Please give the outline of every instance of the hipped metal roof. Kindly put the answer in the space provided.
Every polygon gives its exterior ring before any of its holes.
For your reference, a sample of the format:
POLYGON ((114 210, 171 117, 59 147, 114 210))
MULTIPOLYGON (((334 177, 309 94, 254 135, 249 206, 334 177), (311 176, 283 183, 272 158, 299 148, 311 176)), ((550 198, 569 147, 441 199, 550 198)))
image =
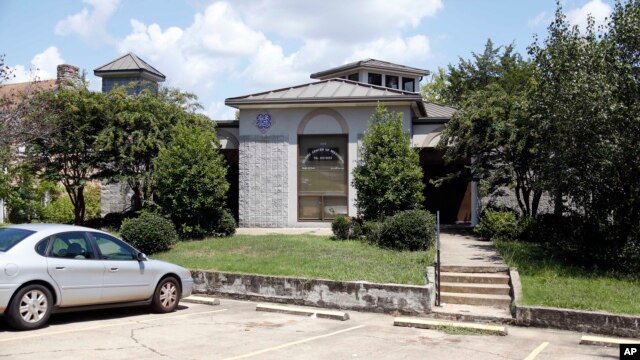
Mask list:
POLYGON ((165 75, 133 53, 128 53, 104 65, 94 69, 94 74, 99 77, 129 73, 140 73, 148 76, 157 81, 163 81, 167 78, 165 75))
POLYGON ((430 74, 428 70, 412 67, 402 65, 379 60, 373 59, 365 59, 318 72, 311 74, 310 78, 316 79, 326 77, 329 75, 344 72, 352 69, 363 68, 377 69, 379 70, 396 72, 405 73, 417 76, 425 76, 430 74))
POLYGON ((335 78, 274 90, 237 97, 229 98, 225 100, 225 104, 237 108, 242 105, 273 104, 331 103, 342 102, 348 102, 352 103, 363 102, 372 102, 385 101, 383 102, 415 101, 422 104, 422 96, 418 93, 410 92, 362 83, 343 79, 335 78))

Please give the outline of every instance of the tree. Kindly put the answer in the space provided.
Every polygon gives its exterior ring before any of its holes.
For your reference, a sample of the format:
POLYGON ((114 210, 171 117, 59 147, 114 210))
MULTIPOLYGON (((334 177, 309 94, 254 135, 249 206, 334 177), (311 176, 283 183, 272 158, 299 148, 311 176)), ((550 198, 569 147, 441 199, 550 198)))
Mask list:
POLYGON ((133 209, 137 210, 143 207, 143 199, 150 200, 153 196, 153 161, 161 149, 167 146, 171 140, 171 136, 177 123, 181 121, 188 121, 193 117, 193 113, 201 107, 196 101, 195 95, 174 89, 163 88, 158 94, 145 90, 136 96, 127 96, 127 88, 118 88, 108 94, 111 111, 114 115, 99 134, 96 142, 98 147, 107 155, 99 166, 98 177, 112 181, 125 183, 133 190, 133 209))
POLYGON ((446 69, 439 67, 436 73, 432 74, 430 81, 424 85, 421 89, 423 96, 424 100, 431 103, 442 105, 448 105, 453 102, 447 98, 447 89, 448 85, 447 74, 446 69))
POLYGON ((74 209, 74 224, 83 224, 86 208, 84 192, 88 182, 98 177, 95 170, 100 162, 103 155, 96 146, 96 140, 104 125, 110 123, 112 114, 109 112, 108 99, 105 94, 92 92, 82 87, 61 88, 56 91, 46 91, 34 97, 28 112, 24 114, 30 119, 38 118, 51 124, 56 128, 56 132, 35 138, 26 148, 28 158, 34 170, 42 179, 55 183, 61 183, 69 196, 74 209))
POLYGON ((462 60, 457 66, 449 65, 446 88, 441 91, 448 100, 459 108, 443 131, 438 147, 445 152, 445 161, 450 162, 471 160, 465 171, 458 174, 451 174, 450 178, 462 176, 486 184, 490 193, 506 186, 514 188, 519 209, 525 216, 536 216, 542 192, 539 182, 540 173, 537 148, 538 134, 532 124, 529 106, 529 94, 533 86, 533 65, 513 51, 513 45, 495 48, 492 42, 488 39, 484 52, 480 55, 473 53, 473 60, 462 60))
POLYGON ((200 237, 214 233, 225 211, 225 201, 229 185, 226 179, 226 173, 227 169, 212 123, 202 116, 191 114, 201 120, 189 122, 182 121, 175 127, 170 146, 161 149, 157 157, 154 161, 155 169, 154 178, 156 183, 157 197, 157 202, 161 207, 172 219, 182 237, 200 237))
POLYGON ((424 199, 423 194, 424 185, 422 181, 423 176, 417 151, 411 145, 409 134, 403 130, 402 114, 388 111, 384 106, 378 105, 370 120, 369 126, 363 138, 361 152, 361 159, 353 172, 353 185, 357 192, 357 205, 361 216, 367 220, 379 220, 403 210, 419 209, 424 199))
MULTIPOLYGON (((543 163, 543 186, 556 196, 557 204, 561 205, 562 196, 568 196, 573 204, 590 219, 605 219, 610 213, 597 210, 607 208, 605 204, 610 196, 615 196, 615 184, 610 181, 618 165, 611 156, 617 153, 616 135, 626 136, 616 131, 616 123, 611 116, 611 110, 615 105, 611 76, 617 76, 609 71, 606 42, 600 41, 592 17, 588 22, 586 32, 582 33, 578 27, 569 25, 559 3, 554 20, 550 25, 548 38, 541 44, 537 41, 528 49, 536 66, 535 77, 536 86, 531 98, 533 119, 541 136, 539 141, 543 163)), ((559 215, 562 211, 561 206, 557 206, 559 215)))

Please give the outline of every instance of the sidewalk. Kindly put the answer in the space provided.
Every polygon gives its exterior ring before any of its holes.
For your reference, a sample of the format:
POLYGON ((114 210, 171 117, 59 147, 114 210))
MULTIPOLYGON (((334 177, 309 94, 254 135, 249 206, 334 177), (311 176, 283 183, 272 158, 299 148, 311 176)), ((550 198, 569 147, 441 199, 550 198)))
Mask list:
POLYGON ((492 267, 506 267, 506 264, 496 249, 490 241, 484 241, 469 233, 465 233, 457 231, 445 230, 445 232, 441 232, 440 236, 441 244, 441 261, 443 265, 452 266, 492 267))
POLYGON ((294 235, 298 235, 303 234, 323 236, 332 236, 331 228, 308 227, 310 228, 236 228, 236 235, 266 235, 271 234, 294 235))

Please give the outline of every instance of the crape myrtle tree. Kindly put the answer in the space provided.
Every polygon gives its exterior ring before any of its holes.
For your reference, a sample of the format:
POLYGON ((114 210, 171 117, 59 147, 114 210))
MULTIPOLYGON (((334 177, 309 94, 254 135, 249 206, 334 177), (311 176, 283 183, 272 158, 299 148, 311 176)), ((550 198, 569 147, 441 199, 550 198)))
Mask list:
POLYGON ((177 123, 181 121, 188 121, 201 106, 198 102, 195 95, 170 88, 163 88, 157 93, 146 90, 135 96, 127 96, 127 87, 121 87, 110 92, 111 105, 114 116, 109 118, 107 123, 97 138, 96 145, 106 155, 101 158, 102 162, 97 167, 99 172, 97 176, 108 181, 126 183, 133 192, 132 210, 140 210, 143 206, 143 200, 153 200, 153 162, 160 150, 170 143, 172 134, 177 123))
POLYGON ((155 171, 154 176, 157 202, 161 207, 172 219, 182 237, 190 237, 197 238, 214 234, 225 212, 226 197, 229 185, 226 179, 227 167, 215 132, 214 125, 210 120, 202 115, 190 114, 188 121, 181 121, 175 126, 169 146, 160 150, 158 156, 154 160, 155 171))
POLYGON ((353 171, 353 185, 357 192, 357 197, 356 201, 359 213, 365 220, 379 220, 392 215, 399 211, 420 208, 424 198, 423 193, 424 185, 422 181, 423 175, 417 150, 412 148, 409 135, 403 128, 402 114, 388 111, 385 107, 379 104, 370 120, 369 126, 363 137, 359 163, 353 171))
POLYGON ((539 134, 532 126, 529 99, 529 95, 533 87, 533 64, 525 60, 513 50, 513 45, 502 47, 496 47, 489 39, 482 54, 473 53, 470 60, 461 59, 458 65, 449 65, 446 72, 440 72, 426 95, 459 109, 445 126, 438 148, 444 151, 445 161, 451 162, 471 160, 470 164, 462 171, 439 180, 441 182, 456 177, 464 177, 470 180, 479 181, 487 187, 489 194, 506 186, 514 189, 519 209, 526 216, 536 216, 542 192, 539 182, 540 170, 537 145, 539 134))
POLYGON ((89 91, 84 85, 75 87, 62 87, 54 91, 45 91, 33 97, 28 110, 24 115, 29 119, 39 119, 52 125, 57 131, 33 139, 26 147, 26 153, 33 170, 41 179, 62 184, 70 199, 73 206, 75 224, 82 224, 84 220, 86 207, 84 190, 88 183, 97 178, 96 165, 100 163, 102 154, 96 147, 96 139, 113 114, 110 110, 110 95, 89 91))

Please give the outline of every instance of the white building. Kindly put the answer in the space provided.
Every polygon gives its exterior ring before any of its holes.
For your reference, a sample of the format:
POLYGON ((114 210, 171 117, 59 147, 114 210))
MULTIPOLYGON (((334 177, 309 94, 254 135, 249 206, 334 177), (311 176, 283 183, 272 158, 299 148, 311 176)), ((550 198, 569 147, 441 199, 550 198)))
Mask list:
POLYGON ((225 103, 240 110, 239 121, 218 121, 218 135, 230 166, 231 189, 228 203, 237 214, 240 227, 293 227, 314 226, 331 220, 336 213, 344 213, 354 217, 357 213, 355 205, 356 193, 352 185, 352 172, 358 161, 358 148, 377 104, 383 104, 391 111, 402 112, 405 131, 410 134, 413 146, 420 148, 420 156, 425 175, 425 208, 433 212, 440 210, 443 223, 471 222, 477 218, 476 206, 471 207, 472 199, 477 197, 474 185, 459 181, 436 188, 428 182, 452 170, 443 164, 441 152, 435 149, 445 124, 456 109, 423 102, 418 83, 429 71, 372 59, 367 59, 313 74, 311 78, 320 80, 311 83, 226 99, 225 103))

